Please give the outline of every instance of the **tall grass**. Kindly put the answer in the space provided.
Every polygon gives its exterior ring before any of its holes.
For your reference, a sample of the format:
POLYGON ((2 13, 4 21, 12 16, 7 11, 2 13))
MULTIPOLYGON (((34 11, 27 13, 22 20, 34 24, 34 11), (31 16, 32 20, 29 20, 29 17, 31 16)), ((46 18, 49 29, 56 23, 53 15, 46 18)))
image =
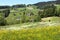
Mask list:
POLYGON ((18 30, 0 30, 0 40, 60 40, 60 26, 55 26, 57 27, 51 26, 49 27, 39 27, 26 29, 18 30))

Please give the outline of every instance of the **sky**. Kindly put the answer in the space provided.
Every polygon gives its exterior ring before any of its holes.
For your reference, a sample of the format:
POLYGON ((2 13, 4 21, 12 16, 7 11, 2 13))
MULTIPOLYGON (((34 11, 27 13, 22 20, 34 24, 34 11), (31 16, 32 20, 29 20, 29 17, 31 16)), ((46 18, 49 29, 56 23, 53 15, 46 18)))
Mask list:
POLYGON ((21 4, 27 4, 25 5, 29 4, 32 4, 45 1, 52 1, 50 0, 0 0, 0 5, 8 5, 12 6, 10 5, 21 4))

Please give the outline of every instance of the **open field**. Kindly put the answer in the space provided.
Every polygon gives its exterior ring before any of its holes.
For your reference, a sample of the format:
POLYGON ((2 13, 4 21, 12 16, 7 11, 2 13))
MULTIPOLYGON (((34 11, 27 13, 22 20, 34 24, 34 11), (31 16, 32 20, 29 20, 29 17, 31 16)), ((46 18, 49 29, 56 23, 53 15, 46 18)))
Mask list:
POLYGON ((33 23, 29 23, 19 24, 13 25, 3 26, 0 30, 0 40, 60 40, 60 23, 58 22, 59 23, 51 22, 37 22, 33 23))
POLYGON ((42 18, 43 21, 48 22, 49 22, 50 19, 50 22, 59 22, 60 24, 60 17, 48 17, 46 18, 42 18))
POLYGON ((0 40, 60 40, 60 26, 49 26, 43 27, 37 26, 34 28, 25 29, 17 30, 0 30, 0 40))
POLYGON ((33 28, 39 26, 39 27, 52 26, 56 26, 60 25, 60 17, 48 17, 46 18, 41 18, 44 20, 41 22, 31 22, 19 24, 9 25, 4 26, 0 26, 0 29, 4 29, 11 30, 9 29, 14 30, 18 30, 26 28, 33 28), (50 23, 49 21, 50 19, 50 23))
POLYGON ((38 26, 41 27, 52 26, 56 26, 60 25, 60 23, 56 23, 48 22, 36 22, 34 23, 26 23, 22 24, 10 25, 4 26, 0 26, 0 29, 5 30, 19 30, 23 29, 34 28, 38 26))

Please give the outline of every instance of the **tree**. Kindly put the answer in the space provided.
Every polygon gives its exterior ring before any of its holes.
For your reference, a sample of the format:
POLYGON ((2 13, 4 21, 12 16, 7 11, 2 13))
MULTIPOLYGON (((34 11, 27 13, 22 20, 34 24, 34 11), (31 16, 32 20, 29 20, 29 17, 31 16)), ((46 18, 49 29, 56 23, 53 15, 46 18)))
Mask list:
POLYGON ((27 6, 24 4, 16 4, 18 5, 13 5, 12 8, 22 8, 27 6))
POLYGON ((45 7, 44 10, 44 15, 43 13, 44 17, 46 17, 57 16, 55 15, 56 7, 55 8, 54 4, 51 4, 51 5, 45 7))
POLYGON ((8 17, 10 13, 10 9, 6 9, 6 11, 5 9, 3 13, 6 15, 3 16, 8 17))
POLYGON ((42 11, 39 11, 37 17, 37 21, 41 21, 42 13, 42 11))
POLYGON ((25 12, 24 10, 22 17, 22 23, 26 22, 26 21, 25 18, 26 20, 25 12))
POLYGON ((7 22, 6 21, 4 17, 3 13, 0 13, 0 26, 2 26, 6 25, 7 22))

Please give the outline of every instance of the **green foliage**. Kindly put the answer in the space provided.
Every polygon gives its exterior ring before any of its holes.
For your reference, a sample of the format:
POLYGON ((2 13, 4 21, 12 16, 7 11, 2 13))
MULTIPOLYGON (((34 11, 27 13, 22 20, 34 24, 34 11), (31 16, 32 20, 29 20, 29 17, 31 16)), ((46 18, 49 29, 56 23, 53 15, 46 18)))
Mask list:
MULTIPOLYGON (((9 16, 6 18, 7 22, 7 24, 15 24, 19 23, 32 22, 37 22, 38 20, 37 21, 38 17, 38 13, 39 9, 29 9, 28 7, 26 8, 16 8, 16 11, 15 9, 11 9, 9 16)), ((39 20, 40 20, 40 19, 39 18, 39 20)))
POLYGON ((13 5, 12 8, 23 8, 27 6, 24 4, 16 4, 18 5, 13 5))
POLYGON ((3 26, 7 24, 6 19, 5 21, 4 14, 2 13, 0 13, 0 26, 3 26))
POLYGON ((52 4, 51 6, 47 6, 44 10, 44 15, 43 13, 44 17, 56 16, 55 14, 56 8, 57 7, 52 4))

